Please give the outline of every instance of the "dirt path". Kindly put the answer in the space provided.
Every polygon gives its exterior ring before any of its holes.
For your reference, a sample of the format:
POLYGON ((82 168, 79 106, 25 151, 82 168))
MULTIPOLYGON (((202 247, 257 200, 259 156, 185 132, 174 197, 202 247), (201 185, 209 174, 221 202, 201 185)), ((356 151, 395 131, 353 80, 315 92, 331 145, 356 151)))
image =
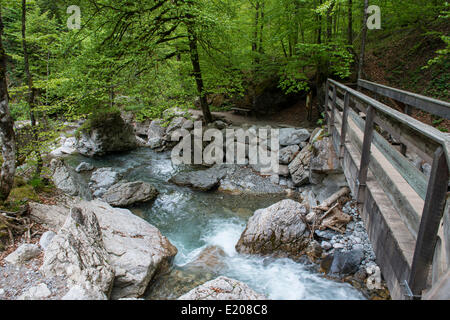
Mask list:
MULTIPOLYGON (((316 106, 313 109, 313 121, 309 122, 307 119, 307 112, 305 104, 305 101, 301 100, 299 102, 273 115, 267 116, 245 116, 237 114, 231 111, 221 112, 212 112, 213 116, 224 119, 236 125, 241 125, 245 123, 251 125, 269 125, 275 127, 289 127, 308 128, 312 129, 317 127, 318 112, 316 106)), ((198 114, 201 115, 201 111, 199 110, 190 109, 189 111, 194 115, 198 114)))

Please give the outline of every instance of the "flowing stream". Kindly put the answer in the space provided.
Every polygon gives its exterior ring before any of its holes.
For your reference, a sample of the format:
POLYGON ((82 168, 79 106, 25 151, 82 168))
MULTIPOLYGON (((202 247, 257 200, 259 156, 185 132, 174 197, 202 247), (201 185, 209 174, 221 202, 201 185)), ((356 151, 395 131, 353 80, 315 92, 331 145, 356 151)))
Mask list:
POLYGON ((244 282, 257 292, 265 294, 269 299, 297 300, 310 299, 365 299, 360 292, 348 284, 327 280, 316 271, 316 267, 306 263, 295 262, 289 259, 278 259, 237 254, 234 247, 246 225, 248 219, 256 209, 264 208, 281 200, 281 196, 234 196, 217 192, 209 193, 194 191, 188 188, 176 186, 167 182, 176 172, 193 169, 185 166, 173 166, 170 159, 170 153, 156 153, 149 149, 143 148, 129 153, 107 156, 100 159, 89 159, 78 155, 69 157, 66 162, 75 168, 82 161, 92 163, 96 168, 111 167, 123 173, 123 179, 129 181, 141 180, 153 184, 161 193, 154 202, 132 208, 133 212, 158 228, 179 250, 175 258, 173 270, 168 274, 164 275, 151 285, 147 295, 147 299, 175 299, 198 285, 222 275, 244 282))

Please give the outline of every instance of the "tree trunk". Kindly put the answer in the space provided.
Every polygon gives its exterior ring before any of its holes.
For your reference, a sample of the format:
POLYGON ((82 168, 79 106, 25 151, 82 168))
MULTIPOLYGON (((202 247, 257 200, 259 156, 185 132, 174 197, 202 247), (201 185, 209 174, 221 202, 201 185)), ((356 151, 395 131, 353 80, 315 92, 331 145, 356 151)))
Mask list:
POLYGON ((259 48, 258 52, 262 55, 264 53, 263 44, 263 39, 264 21, 264 2, 262 2, 262 3, 260 6, 260 15, 261 19, 260 28, 259 48))
MULTIPOLYGON (((358 71, 358 79, 362 79, 363 67, 364 66, 365 50, 367 34, 367 23, 368 15, 367 11, 368 7, 368 0, 364 0, 364 11, 363 16, 362 35, 361 50, 360 55, 358 71)), ((358 89, 360 89, 359 86, 358 89)))
POLYGON ((329 8, 327 12, 327 42, 330 42, 332 37, 332 35, 333 19, 332 12, 334 7, 334 3, 332 3, 329 8))
POLYGON ((6 54, 2 43, 3 29, 4 29, 1 12, 1 5, 0 8, 0 137, 1 149, 3 161, 0 173, 0 202, 4 202, 8 197, 13 185, 15 172, 16 148, 14 126, 14 122, 9 111, 9 98, 7 89, 6 74, 6 54))
POLYGON ((252 43, 252 51, 254 55, 254 64, 256 67, 259 63, 259 59, 257 55, 258 53, 258 36, 259 16, 259 11, 260 5, 258 0, 255 5, 255 12, 254 31, 252 43))
MULTIPOLYGON (((38 133, 36 127, 36 121, 34 112, 35 104, 35 89, 33 86, 33 82, 30 70, 29 63, 29 57, 27 48, 26 35, 26 0, 22 0, 22 40, 24 59, 24 68, 26 76, 26 80, 28 87, 29 92, 28 97, 28 102, 29 108, 30 118, 34 140, 36 148, 39 146, 39 140, 38 133)), ((41 172, 43 164, 42 162, 42 158, 39 151, 40 150, 35 150, 37 157, 36 175, 39 176, 41 172)))
MULTIPOLYGON (((321 14, 316 14, 317 17, 318 27, 317 44, 321 44, 322 42, 322 18, 321 14)), ((322 0, 319 0, 319 5, 323 4, 322 3, 322 0)))
POLYGON ((200 97, 200 103, 204 118, 206 123, 212 123, 212 117, 207 101, 206 96, 204 93, 204 85, 201 70, 198 51, 197 38, 191 22, 187 22, 187 27, 189 43, 190 51, 190 56, 193 68, 193 71, 197 86, 198 93, 200 97))
POLYGON ((348 0, 348 36, 347 34, 348 40, 348 45, 352 45, 353 43, 353 13, 352 15, 353 0, 348 0))

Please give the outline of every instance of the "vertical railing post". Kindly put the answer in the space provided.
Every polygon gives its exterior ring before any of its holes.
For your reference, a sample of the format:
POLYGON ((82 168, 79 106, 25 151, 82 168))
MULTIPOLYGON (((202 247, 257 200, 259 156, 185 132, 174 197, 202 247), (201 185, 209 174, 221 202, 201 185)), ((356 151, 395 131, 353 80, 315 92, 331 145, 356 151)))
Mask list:
POLYGON ((408 284, 412 293, 416 297, 420 297, 427 284, 428 275, 434 254, 440 223, 444 213, 448 190, 449 176, 449 166, 446 155, 442 147, 439 147, 435 153, 424 206, 420 225, 410 274, 408 284))
POLYGON ((358 178, 358 182, 357 201, 360 205, 365 202, 365 194, 366 186, 368 171, 370 160, 371 153, 370 152, 373 138, 374 118, 375 113, 373 106, 369 105, 366 112, 365 128, 364 133, 364 139, 362 149, 362 153, 359 173, 358 178))
POLYGON ((349 102, 350 96, 349 92, 345 92, 344 100, 344 104, 342 120, 341 135, 340 146, 339 155, 339 159, 342 159, 344 155, 344 148, 346 139, 347 129, 348 120, 349 108, 349 102))
POLYGON ((333 130, 335 126, 335 115, 336 109, 337 91, 337 87, 335 84, 333 87, 333 95, 331 111, 330 123, 329 132, 332 136, 333 133, 333 130))
POLYGON ((330 84, 328 78, 326 82, 325 97, 325 110, 324 117, 327 124, 329 125, 328 111, 329 97, 329 90, 330 84))

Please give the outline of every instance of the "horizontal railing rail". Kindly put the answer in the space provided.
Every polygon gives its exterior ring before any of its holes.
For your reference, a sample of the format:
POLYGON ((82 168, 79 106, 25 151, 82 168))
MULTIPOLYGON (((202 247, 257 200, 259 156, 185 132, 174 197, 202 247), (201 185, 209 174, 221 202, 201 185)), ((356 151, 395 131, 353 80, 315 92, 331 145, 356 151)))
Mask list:
MULTIPOLYGON (((363 141, 359 143, 360 155, 359 172, 356 181, 356 200, 364 206, 367 196, 366 184, 369 170, 377 172, 384 169, 380 163, 375 164, 371 152, 373 144, 399 173, 416 194, 400 197, 390 195, 396 202, 397 208, 411 212, 413 208, 417 209, 417 202, 422 204, 421 213, 415 214, 406 211, 413 226, 413 235, 416 243, 408 279, 398 279, 399 283, 405 282, 413 297, 419 297, 426 288, 428 275, 432 263, 440 226, 448 196, 448 190, 450 171, 450 135, 442 132, 386 105, 356 90, 350 88, 336 81, 329 79, 326 86, 325 108, 329 131, 334 139, 336 130, 336 119, 339 115, 341 128, 339 145, 341 149, 336 151, 342 154, 342 149, 345 146, 349 119, 363 132, 363 141), (401 153, 395 150, 387 140, 375 130, 376 126, 387 132, 400 143, 414 151, 424 160, 433 163, 429 180, 404 157, 406 151, 401 153), (351 103, 356 109, 356 114, 351 108, 351 103)), ((449 115, 450 106, 448 103, 376 84, 360 79, 357 83, 362 87, 425 111, 445 117, 449 115)), ((396 193, 398 190, 388 184, 385 192, 396 193)), ((387 172, 384 180, 385 187, 389 179, 387 172)))
POLYGON ((421 95, 390 87, 365 80, 360 79, 358 82, 358 86, 380 95, 387 97, 407 105, 446 119, 450 119, 450 103, 442 101, 421 95))

